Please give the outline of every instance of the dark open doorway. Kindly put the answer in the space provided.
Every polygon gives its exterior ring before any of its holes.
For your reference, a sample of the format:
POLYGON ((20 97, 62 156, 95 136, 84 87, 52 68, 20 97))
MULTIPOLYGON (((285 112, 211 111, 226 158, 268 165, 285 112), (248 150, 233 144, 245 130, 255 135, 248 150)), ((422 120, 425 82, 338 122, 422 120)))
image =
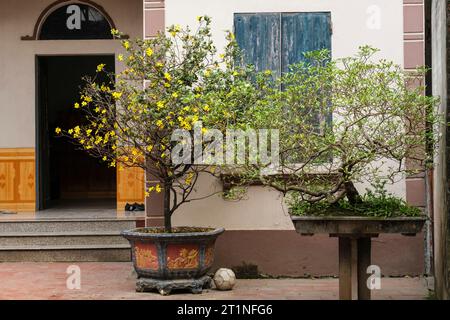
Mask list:
MULTIPOLYGON (((37 58, 37 118, 37 138, 36 142, 38 158, 37 164, 38 178, 38 210, 53 208, 114 208, 116 204, 116 172, 114 168, 109 168, 98 159, 91 157, 78 146, 72 143, 68 139, 56 137, 55 128, 60 127, 65 129, 72 128, 85 122, 84 113, 73 108, 74 103, 80 99, 80 89, 83 83, 82 78, 86 76, 94 76, 98 65, 104 63, 108 71, 114 71, 114 56, 110 55, 103 56, 41 56, 37 58)), ((107 79, 99 79, 101 83, 107 79)))

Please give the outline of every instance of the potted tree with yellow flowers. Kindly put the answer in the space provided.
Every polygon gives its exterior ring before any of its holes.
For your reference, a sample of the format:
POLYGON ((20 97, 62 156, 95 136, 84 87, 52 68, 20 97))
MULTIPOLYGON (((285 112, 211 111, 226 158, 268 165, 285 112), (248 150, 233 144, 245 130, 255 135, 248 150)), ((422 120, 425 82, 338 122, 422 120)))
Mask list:
MULTIPOLYGON (((206 198, 196 197, 195 187, 201 174, 219 175, 222 168, 202 157, 193 147, 194 138, 206 135, 208 126, 224 132, 227 127, 240 125, 243 101, 249 105, 258 94, 258 89, 251 85, 250 69, 240 68, 236 63, 236 44, 231 33, 227 34, 228 43, 222 54, 217 54, 211 38, 210 26, 211 20, 207 17, 198 17, 199 25, 197 30, 172 26, 151 40, 121 40, 125 52, 117 57, 125 68, 118 74, 109 74, 109 82, 98 83, 97 78, 86 78, 77 111, 86 113, 86 124, 68 130, 56 129, 59 135, 70 137, 91 155, 100 159, 110 166, 140 167, 146 171, 146 195, 153 193, 163 193, 164 203, 164 227, 147 227, 123 232, 123 236, 129 240, 132 246, 132 259, 138 276, 137 291, 156 289, 162 294, 169 294, 172 289, 186 288, 197 294, 210 284, 210 278, 206 275, 214 260, 214 246, 217 237, 225 231, 221 228, 177 227, 172 226, 172 216, 183 204, 206 198)), ((112 30, 113 35, 120 39, 121 34, 116 30, 112 30)), ((104 73, 104 65, 99 65, 97 73, 104 73)))

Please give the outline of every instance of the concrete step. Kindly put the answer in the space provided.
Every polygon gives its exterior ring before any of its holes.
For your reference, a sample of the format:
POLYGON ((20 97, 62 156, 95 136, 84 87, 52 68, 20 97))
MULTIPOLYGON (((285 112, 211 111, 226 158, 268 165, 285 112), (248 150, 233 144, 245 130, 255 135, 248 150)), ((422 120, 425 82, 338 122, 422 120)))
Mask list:
POLYGON ((93 219, 77 220, 21 220, 20 221, 16 220, 0 221, 0 234, 23 233, 33 234, 34 233, 49 233, 54 232, 58 233, 77 232, 82 232, 121 231, 135 228, 136 224, 136 221, 132 219, 128 220, 114 219, 93 219))
POLYGON ((2 247, 21 246, 59 246, 82 245, 113 245, 120 244, 127 245, 128 241, 120 235, 120 232, 115 231, 111 232, 100 231, 96 232, 76 232, 54 233, 0 233, 0 251, 2 247))
POLYGON ((0 220, 0 262, 84 262, 89 261, 118 262, 131 260, 130 246, 127 240, 120 236, 121 231, 136 228, 136 219, 115 219, 105 218, 103 219, 71 219, 7 220, 0 220))
POLYGON ((78 245, 66 246, 62 245, 54 246, 4 246, 0 248, 0 261, 3 262, 84 262, 127 262, 131 260, 131 253, 129 245, 117 245, 78 245))

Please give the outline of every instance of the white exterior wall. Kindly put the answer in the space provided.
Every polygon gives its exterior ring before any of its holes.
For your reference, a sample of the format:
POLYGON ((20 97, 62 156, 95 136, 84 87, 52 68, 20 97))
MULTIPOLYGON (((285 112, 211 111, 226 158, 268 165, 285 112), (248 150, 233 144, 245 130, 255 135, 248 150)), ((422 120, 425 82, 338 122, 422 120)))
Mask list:
MULTIPOLYGON (((197 0, 193 1, 179 0, 166 0, 166 27, 173 24, 197 26, 196 16, 207 15, 212 18, 212 28, 214 41, 220 52, 226 43, 224 30, 233 30, 233 19, 234 13, 268 12, 317 12, 326 11, 331 12, 331 18, 333 27, 332 44, 333 59, 351 55, 355 53, 360 45, 371 45, 381 50, 379 57, 385 57, 403 66, 403 0, 197 0), (379 29, 369 27, 378 16, 380 20, 379 29)), ((222 226, 228 229, 235 230, 277 229, 288 230, 293 229, 289 216, 280 195, 276 192, 262 187, 251 187, 247 199, 239 202, 228 202, 215 195, 209 199, 185 205, 174 217, 176 225, 189 225, 222 226)), ((403 179, 394 185, 389 187, 389 191, 401 197, 405 198, 405 182, 403 179)), ((198 193, 207 194, 206 188, 220 188, 219 182, 213 181, 202 182, 198 193)), ((358 185, 359 191, 364 191, 365 185, 358 185)))

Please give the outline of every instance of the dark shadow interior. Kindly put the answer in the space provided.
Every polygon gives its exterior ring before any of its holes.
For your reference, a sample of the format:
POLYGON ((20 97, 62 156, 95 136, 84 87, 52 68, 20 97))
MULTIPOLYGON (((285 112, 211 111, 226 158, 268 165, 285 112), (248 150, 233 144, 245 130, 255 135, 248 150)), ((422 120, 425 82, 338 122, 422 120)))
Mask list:
MULTIPOLYGON (((116 194, 116 172, 114 168, 109 168, 100 160, 90 156, 78 146, 66 138, 56 137, 55 128, 69 129, 86 121, 83 112, 73 107, 79 99, 84 76, 95 76, 98 64, 105 63, 107 71, 114 71, 114 56, 52 56, 52 57, 38 57, 38 84, 39 88, 38 105, 38 149, 39 157, 38 161, 39 171, 39 209, 77 207, 110 208, 115 206, 116 194)), ((105 78, 98 78, 98 83, 107 82, 105 78)))

